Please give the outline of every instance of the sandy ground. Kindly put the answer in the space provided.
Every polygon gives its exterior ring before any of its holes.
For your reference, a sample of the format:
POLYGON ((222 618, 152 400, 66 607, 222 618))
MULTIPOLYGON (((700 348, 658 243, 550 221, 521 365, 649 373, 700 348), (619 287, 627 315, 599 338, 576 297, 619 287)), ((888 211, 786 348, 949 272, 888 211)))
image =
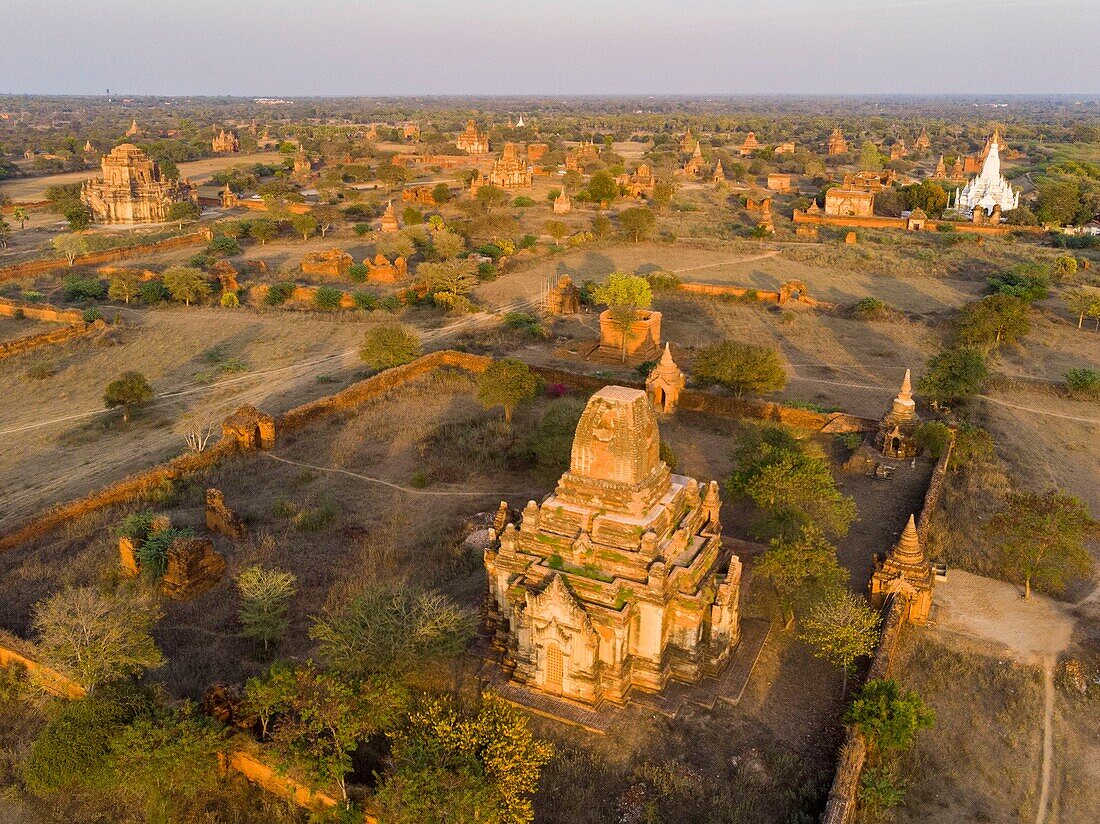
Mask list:
POLYGON ((935 609, 933 633, 965 637, 995 646, 996 650, 1010 653, 1017 660, 1023 663, 1034 663, 1058 654, 1069 645, 1076 621, 1071 606, 1039 594, 1033 594, 1030 600, 1023 599, 1021 587, 958 570, 950 570, 946 581, 937 583, 935 591, 935 609))
MULTIPOLYGON (((282 155, 276 152, 259 152, 248 154, 222 155, 206 159, 178 164, 181 175, 198 184, 205 183, 215 172, 234 166, 276 162, 281 163, 282 155)), ((32 178, 23 178, 5 182, 0 191, 9 196, 15 202, 35 202, 43 199, 47 186, 78 183, 97 175, 93 169, 32 178)))

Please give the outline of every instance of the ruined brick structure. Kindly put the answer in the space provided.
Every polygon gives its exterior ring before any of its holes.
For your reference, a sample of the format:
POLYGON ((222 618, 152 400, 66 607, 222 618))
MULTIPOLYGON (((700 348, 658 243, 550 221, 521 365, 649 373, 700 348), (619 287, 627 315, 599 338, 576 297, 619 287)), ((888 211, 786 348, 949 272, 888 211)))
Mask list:
POLYGON ((671 473, 659 456, 659 435, 655 415, 643 391, 608 385, 592 396, 578 424, 569 469, 543 504, 527 503, 519 528, 509 523, 499 537, 499 544, 485 552, 490 611, 514 668, 513 679, 532 687, 588 704, 627 702, 631 690, 659 691, 672 679, 690 682, 721 672, 740 636, 739 601, 741 562, 722 548, 718 486, 671 473))
POLYGON ((571 149, 566 156, 565 163, 567 170, 580 171, 584 171, 585 166, 599 159, 599 149, 595 144, 589 141, 584 141, 579 145, 571 149))
POLYGON ((874 193, 863 189, 832 187, 826 193, 824 212, 826 216, 871 217, 873 213, 874 193))
POLYGON ((827 143, 827 154, 832 155, 845 154, 848 150, 848 143, 841 129, 837 126, 829 136, 827 143))
POLYGON ((623 363, 623 354, 625 349, 625 363, 635 366, 644 362, 656 360, 660 355, 661 313, 649 310, 637 310, 635 321, 625 333, 614 321, 611 309, 606 309, 599 316, 601 338, 598 348, 593 354, 595 358, 615 363, 623 363))
POLYGON ((555 287, 547 291, 544 310, 548 315, 570 315, 578 313, 580 309, 580 290, 574 285, 570 276, 562 274, 555 287))
POLYGON ((224 557, 215 551, 211 540, 207 538, 187 537, 179 537, 174 540, 168 550, 166 572, 160 583, 160 591, 166 596, 175 600, 183 601, 188 600, 215 586, 224 575, 226 564, 224 557))
POLYGON ((304 256, 300 265, 303 273, 338 278, 346 277, 355 259, 348 253, 337 248, 312 252, 304 256))
POLYGON ((670 350, 670 346, 667 342, 660 361, 650 372, 646 380, 646 393, 655 410, 662 413, 669 414, 675 410, 680 395, 686 384, 686 378, 673 359, 670 350))
POLYGON ((397 256, 392 263, 382 253, 377 253, 373 261, 368 258, 363 261, 368 271, 367 279, 371 282, 378 283, 395 283, 408 277, 407 259, 402 256, 397 256))
POLYGON ((255 449, 269 449, 275 446, 276 440, 275 421, 273 417, 262 412, 252 405, 246 405, 239 408, 230 416, 223 421, 222 432, 223 439, 236 442, 240 448, 248 450, 255 449))
POLYGON ((767 189, 783 193, 787 193, 795 191, 794 176, 787 173, 770 173, 767 177, 767 189))
POLYGON ((739 156, 744 157, 751 156, 754 152, 760 148, 760 144, 756 137, 754 132, 750 131, 739 149, 739 156))
POLYGON ((211 532, 224 535, 238 541, 247 540, 248 531, 239 515, 225 504, 224 497, 221 491, 215 488, 208 488, 205 493, 205 521, 207 529, 211 532))
POLYGON ((891 407, 881 419, 876 438, 876 445, 884 456, 899 459, 909 459, 917 455, 918 449, 915 437, 921 421, 915 410, 915 404, 912 395, 910 370, 907 368, 899 393, 892 403, 891 407))
POLYGON ((648 164, 642 163, 637 168, 633 174, 621 174, 617 180, 618 184, 625 188, 629 196, 638 199, 648 198, 652 195, 656 182, 652 169, 648 164))
POLYGON ((101 178, 87 180, 81 187, 81 200, 89 207, 96 222, 108 224, 130 224, 166 221, 171 205, 187 202, 197 203, 197 190, 190 182, 182 178, 176 181, 170 181, 162 177, 158 164, 147 156, 144 151, 132 144, 121 144, 101 159, 101 178))

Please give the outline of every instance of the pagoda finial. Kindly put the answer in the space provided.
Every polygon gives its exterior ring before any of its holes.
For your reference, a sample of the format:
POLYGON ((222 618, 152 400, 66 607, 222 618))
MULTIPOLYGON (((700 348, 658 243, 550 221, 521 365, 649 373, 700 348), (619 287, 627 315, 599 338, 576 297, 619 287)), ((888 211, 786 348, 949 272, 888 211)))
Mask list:
POLYGON ((903 380, 899 394, 899 399, 908 400, 912 400, 911 374, 910 369, 907 367, 903 380))
POLYGON ((911 514, 898 542, 892 553, 898 562, 911 564, 924 562, 924 551, 921 545, 915 521, 915 515, 911 514))

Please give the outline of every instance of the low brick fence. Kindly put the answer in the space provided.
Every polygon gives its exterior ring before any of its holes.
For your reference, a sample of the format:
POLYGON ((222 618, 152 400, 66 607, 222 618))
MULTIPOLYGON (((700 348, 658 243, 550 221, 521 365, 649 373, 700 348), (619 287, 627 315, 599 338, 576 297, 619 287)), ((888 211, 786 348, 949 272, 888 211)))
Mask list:
MULTIPOLYGON (((61 344, 83 336, 96 328, 96 324, 86 324, 82 322, 71 326, 26 336, 7 341, 0 342, 0 360, 5 359, 44 346, 61 344)), ((98 321, 99 327, 103 326, 102 321, 98 321)))
MULTIPOLYGON (((208 243, 213 234, 205 228, 193 233, 167 238, 150 243, 101 251, 78 256, 73 261, 73 266, 96 265, 124 260, 164 251, 208 243)), ((35 260, 0 268, 0 282, 23 279, 70 267, 67 258, 35 260)))
POLYGON ((0 298, 0 316, 14 317, 20 314, 26 318, 41 321, 74 324, 83 322, 82 310, 74 309, 65 310, 49 305, 30 303, 0 298))
POLYGON ((69 699, 76 699, 84 697, 88 692, 82 685, 62 674, 41 664, 20 652, 7 646, 0 645, 0 666, 7 668, 25 669, 29 676, 46 691, 56 696, 69 699))
MULTIPOLYGON (((857 796, 867 752, 864 736, 856 727, 846 726, 843 740, 838 754, 836 770, 821 824, 851 824, 858 806, 857 796)), ((886 678, 890 674, 894 653, 906 627, 904 601, 893 595, 887 602, 880 639, 867 674, 867 680, 886 678)), ((941 499, 948 465, 954 446, 954 434, 934 468, 917 521, 918 534, 922 543, 926 545, 934 513, 941 499)))
MULTIPOLYGON (((823 214, 808 214, 799 210, 794 210, 792 219, 795 224, 814 224, 853 229, 858 228, 908 230, 908 219, 899 217, 871 216, 864 217, 848 216, 827 216, 823 214)), ((936 232, 939 226, 948 226, 959 232, 993 236, 1002 236, 1018 232, 1040 235, 1048 231, 1043 227, 977 224, 963 221, 938 221, 929 219, 924 222, 922 229, 913 231, 936 232)))

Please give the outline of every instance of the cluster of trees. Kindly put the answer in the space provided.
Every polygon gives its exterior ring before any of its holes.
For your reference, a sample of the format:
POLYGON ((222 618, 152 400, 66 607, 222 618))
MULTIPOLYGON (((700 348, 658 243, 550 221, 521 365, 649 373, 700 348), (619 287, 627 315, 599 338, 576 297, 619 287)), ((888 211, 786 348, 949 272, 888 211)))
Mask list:
MULTIPOLYGON (((448 817, 527 824, 533 817, 530 796, 552 749, 532 736, 524 715, 488 694, 474 702, 438 696, 420 685, 438 680, 428 675, 467 649, 477 617, 440 594, 378 583, 320 612, 309 630, 320 663, 274 663, 264 674, 249 679, 233 712, 241 719, 255 719, 255 733, 272 763, 311 786, 331 793, 333 787, 350 809, 349 781, 356 780, 376 786, 369 803, 389 821, 411 822, 448 817), (356 767, 355 754, 367 754, 368 768, 356 767)), ((201 715, 191 703, 171 701, 161 689, 142 685, 143 673, 166 662, 152 635, 162 612, 151 588, 138 581, 109 592, 94 588, 65 589, 35 606, 33 621, 39 659, 78 681, 89 691, 86 698, 57 704, 19 768, 28 791, 47 801, 77 794, 108 819, 124 806, 143 808, 148 821, 192 821, 197 807, 221 791, 220 754, 242 746, 242 736, 201 715)), ((256 565, 242 569, 236 580, 240 633, 266 652, 280 641, 288 625, 288 611, 296 592, 293 574, 256 565)), ((150 513, 136 513, 118 527, 125 532, 149 532, 150 513)))
POLYGON ((749 502, 755 510, 752 527, 756 537, 770 539, 769 547, 756 566, 757 573, 772 584, 786 622, 800 621, 799 636, 810 645, 815 654, 842 670, 845 692, 849 675, 858 659, 872 653, 877 642, 879 617, 864 600, 847 591, 848 573, 837 561, 837 549, 829 540, 844 536, 856 515, 854 500, 841 494, 825 460, 810 453, 808 448, 782 427, 769 425, 750 429, 740 438, 735 451, 737 469, 726 484, 734 499, 749 502))

